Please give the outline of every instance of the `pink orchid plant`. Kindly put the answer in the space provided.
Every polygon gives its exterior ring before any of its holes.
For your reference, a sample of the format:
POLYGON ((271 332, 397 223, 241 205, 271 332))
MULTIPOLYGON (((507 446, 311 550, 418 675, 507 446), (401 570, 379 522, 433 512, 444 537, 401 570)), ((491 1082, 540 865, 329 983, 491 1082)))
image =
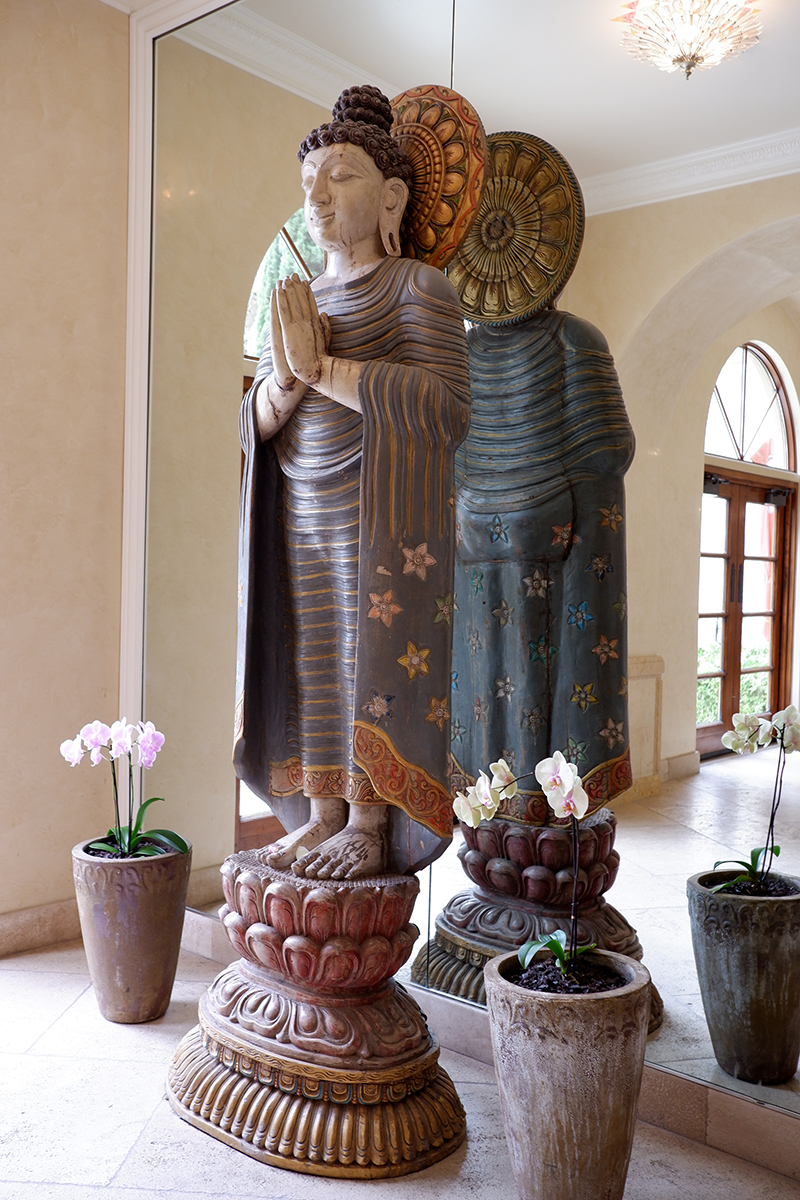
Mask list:
POLYGON ((105 838, 89 844, 87 849, 121 858, 155 856, 175 851, 188 852, 188 845, 177 833, 163 829, 142 831, 144 813, 151 804, 164 798, 153 797, 139 804, 134 818, 134 787, 133 768, 135 755, 137 764, 146 770, 152 767, 165 739, 151 721, 132 725, 122 718, 109 726, 98 720, 86 724, 75 738, 65 740, 60 747, 60 753, 71 766, 77 766, 87 752, 94 767, 106 759, 111 765, 115 824, 105 838), (128 766, 127 824, 121 824, 117 771, 117 760, 127 755, 128 766))
POLYGON ((749 860, 719 860, 714 865, 715 870, 727 863, 743 867, 745 871, 734 879, 712 887, 711 891, 723 891, 740 883, 750 883, 760 888, 769 874, 774 858, 780 855, 780 847, 775 844, 775 820, 781 798, 786 755, 800 749, 800 713, 795 705, 790 705, 768 718, 738 713, 733 716, 733 729, 722 735, 722 745, 738 754, 750 754, 776 740, 779 748, 768 829, 765 846, 752 848, 749 860))
MULTIPOLYGON (((541 786, 548 804, 558 818, 570 820, 572 838, 573 884, 569 944, 565 932, 559 930, 523 945, 519 951, 519 960, 525 968, 540 950, 548 949, 552 951, 563 974, 573 971, 579 954, 594 948, 595 944, 578 947, 577 942, 577 909, 579 866, 579 844, 578 821, 586 815, 589 801, 576 767, 558 749, 552 757, 541 760, 532 772, 541 786)), ((459 819, 475 829, 482 820, 490 820, 496 813, 503 796, 510 799, 517 793, 519 780, 528 776, 515 777, 506 761, 502 758, 490 765, 491 779, 481 770, 475 784, 467 788, 466 793, 457 792, 454 801, 454 810, 459 819)))

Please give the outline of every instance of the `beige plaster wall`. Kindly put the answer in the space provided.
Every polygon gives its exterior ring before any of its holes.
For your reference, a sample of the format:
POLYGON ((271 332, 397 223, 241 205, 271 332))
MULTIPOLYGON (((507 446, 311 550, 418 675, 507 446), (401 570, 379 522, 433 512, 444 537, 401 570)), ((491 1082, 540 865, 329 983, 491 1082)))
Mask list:
POLYGON ((592 218, 588 222, 583 252, 561 306, 593 321, 605 333, 616 359, 625 398, 637 439, 637 456, 626 480, 629 580, 630 651, 634 655, 659 655, 664 658, 662 755, 669 760, 694 751, 694 692, 696 633, 697 556, 705 415, 716 372, 734 345, 747 338, 764 338, 791 365, 797 362, 797 331, 788 314, 774 305, 800 289, 800 174, 592 218))
POLYGON ((2 436, 0 440, 0 673, 0 789, 4 852, 0 888, 0 913, 64 900, 73 895, 70 849, 79 840, 106 831, 111 819, 110 781, 102 768, 69 768, 59 754, 59 744, 92 718, 115 719, 118 689, 127 189, 128 21, 124 14, 94 0, 6 0, 2 7, 0 57, 3 103, 0 113, 0 357, 2 364, 2 436))
POLYGON ((168 797, 154 822, 178 829, 194 842, 194 869, 218 864, 234 847, 234 775, 231 763, 235 669, 237 590, 237 547, 240 459, 238 413, 242 389, 242 346, 245 312, 256 269, 280 226, 303 203, 296 152, 301 139, 330 113, 170 36, 158 46, 153 317, 147 581, 145 711, 167 737, 166 747, 147 779, 147 792, 168 797))

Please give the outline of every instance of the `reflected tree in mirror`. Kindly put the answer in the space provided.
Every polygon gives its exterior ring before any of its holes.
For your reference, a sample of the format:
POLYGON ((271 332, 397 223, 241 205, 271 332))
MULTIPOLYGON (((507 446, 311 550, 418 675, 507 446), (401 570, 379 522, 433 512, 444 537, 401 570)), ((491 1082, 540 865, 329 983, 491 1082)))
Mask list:
MULTIPOLYGON (((246 357, 258 358, 261 353, 269 326, 269 310, 271 293, 277 282, 296 273, 303 279, 303 273, 286 240, 278 233, 268 249, 257 271, 246 311, 244 334, 244 353, 246 357)), ((313 277, 322 272, 324 265, 324 254, 309 237, 301 206, 286 223, 284 227, 313 277)))

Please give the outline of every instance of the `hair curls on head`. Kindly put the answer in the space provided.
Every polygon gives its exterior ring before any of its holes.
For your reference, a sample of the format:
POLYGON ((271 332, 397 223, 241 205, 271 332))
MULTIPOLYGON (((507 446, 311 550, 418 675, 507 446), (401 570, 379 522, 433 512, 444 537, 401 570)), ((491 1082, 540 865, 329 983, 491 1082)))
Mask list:
POLYGON ((399 178, 409 186, 412 182, 412 172, 409 160, 389 131, 392 124, 392 111, 388 99, 375 87, 365 85, 346 89, 342 92, 333 109, 333 121, 322 125, 310 133, 302 143, 298 152, 301 163, 310 151, 336 144, 347 143, 362 147, 372 158, 386 179, 399 178))

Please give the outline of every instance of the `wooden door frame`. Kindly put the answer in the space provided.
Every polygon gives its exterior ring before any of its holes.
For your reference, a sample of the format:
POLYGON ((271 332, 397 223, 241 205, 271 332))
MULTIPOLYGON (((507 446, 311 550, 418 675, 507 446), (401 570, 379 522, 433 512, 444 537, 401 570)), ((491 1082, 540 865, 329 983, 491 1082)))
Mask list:
MULTIPOLYGON (((773 619, 775 624, 773 668, 770 690, 770 713, 780 709, 790 701, 795 600, 797 482, 765 474, 706 465, 703 480, 711 479, 720 484, 729 484, 786 494, 783 516, 776 521, 775 557, 776 561, 776 590, 773 619)), ((722 748, 718 740, 727 725, 724 711, 721 721, 712 725, 697 726, 697 749, 702 757, 720 753, 722 748)), ((726 619, 724 634, 722 661, 723 678, 731 671, 730 657, 733 652, 733 640, 729 635, 729 623, 726 619)), ((726 567, 725 584, 726 595, 729 585, 726 567)), ((730 545, 730 527, 726 544, 730 545)))

